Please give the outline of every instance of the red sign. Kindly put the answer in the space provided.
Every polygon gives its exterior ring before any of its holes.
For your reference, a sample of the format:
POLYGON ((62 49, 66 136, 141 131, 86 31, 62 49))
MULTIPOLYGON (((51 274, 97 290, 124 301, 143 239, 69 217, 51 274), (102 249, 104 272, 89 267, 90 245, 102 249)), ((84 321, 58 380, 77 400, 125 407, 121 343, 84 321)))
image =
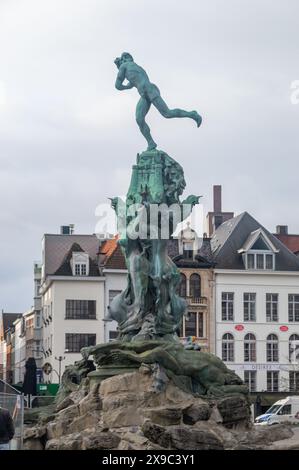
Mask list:
POLYGON ((238 325, 236 325, 235 328, 237 331, 241 331, 244 330, 244 326, 240 324, 238 325))
POLYGON ((289 330, 288 326, 283 325, 281 326, 280 327, 280 331, 285 332, 289 330))

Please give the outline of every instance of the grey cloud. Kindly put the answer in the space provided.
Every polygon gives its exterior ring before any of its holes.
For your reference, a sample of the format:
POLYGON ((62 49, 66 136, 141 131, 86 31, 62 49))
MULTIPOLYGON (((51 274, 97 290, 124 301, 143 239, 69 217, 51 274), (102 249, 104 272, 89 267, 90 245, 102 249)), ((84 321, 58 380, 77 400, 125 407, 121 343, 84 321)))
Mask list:
POLYGON ((95 207, 109 197, 125 193, 129 182, 130 169, 137 154, 146 147, 133 118, 138 97, 134 90, 122 93, 114 89, 116 70, 112 60, 124 50, 130 51, 139 63, 144 66, 170 105, 199 110, 205 120, 199 131, 190 121, 162 119, 155 110, 150 111, 148 119, 159 145, 184 166, 188 192, 203 194, 206 211, 211 207, 212 184, 223 184, 224 209, 239 212, 247 210, 271 230, 279 223, 288 223, 292 232, 299 231, 297 192, 298 129, 299 107, 290 104, 290 83, 299 78, 298 53, 298 2, 273 0, 188 0, 184 2, 133 0, 25 0, 0 1, 0 138, 1 146, 0 169, 0 203, 1 249, 0 288, 1 306, 9 310, 24 310, 32 304, 32 265, 41 255, 40 242, 44 232, 58 232, 59 224, 75 222, 77 232, 93 232, 96 224, 95 207))

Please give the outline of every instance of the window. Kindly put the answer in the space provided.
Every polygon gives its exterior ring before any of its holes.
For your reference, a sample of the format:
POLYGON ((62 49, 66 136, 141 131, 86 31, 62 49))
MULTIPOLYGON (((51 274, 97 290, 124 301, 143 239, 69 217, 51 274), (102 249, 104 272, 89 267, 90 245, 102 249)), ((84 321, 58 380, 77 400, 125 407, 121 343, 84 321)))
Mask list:
POLYGON ((266 351, 266 358, 267 362, 278 362, 279 358, 278 349, 278 339, 276 335, 275 334, 271 334, 267 336, 266 351))
POLYGON ((111 331, 113 330, 109 331, 109 341, 111 341, 118 338, 118 331, 111 331))
POLYGON ((256 390, 256 371, 244 371, 244 381, 247 386, 249 390, 249 392, 255 392, 256 390))
POLYGON ((267 391, 270 392, 277 392, 279 389, 279 372, 277 371, 267 371, 267 391))
POLYGON ((89 273, 89 257, 88 253, 86 253, 79 251, 81 252, 73 252, 72 254, 72 258, 71 262, 72 272, 74 276, 87 276, 89 273))
POLYGON ((234 360, 234 338, 232 334, 231 333, 227 333, 223 335, 222 342, 222 360, 225 362, 233 362, 234 360))
POLYGON ((193 251, 194 247, 193 245, 193 241, 189 242, 183 242, 183 257, 186 259, 193 259, 193 251))
POLYGON ((86 276, 87 274, 87 265, 84 263, 76 263, 75 266, 75 276, 86 276))
POLYGON ((251 252, 247 252, 247 253, 243 255, 245 256, 244 260, 246 260, 246 269, 271 270, 275 269, 274 268, 274 256, 276 256, 272 253, 263 253, 251 252))
POLYGON ((109 305, 110 305, 115 296, 120 294, 122 292, 119 290, 109 290, 109 305))
POLYGON ((298 334, 294 334, 290 336, 289 341, 289 361, 296 364, 298 363, 299 351, 299 336, 298 334))
POLYGON ((289 321, 292 322, 299 322, 299 295, 297 294, 289 294, 288 299, 288 313, 289 321))
POLYGON ((266 321, 269 322, 277 322, 278 320, 278 294, 267 293, 266 296, 266 321))
POLYGON ((254 254, 248 254, 247 257, 247 269, 254 269, 255 265, 255 258, 254 254))
POLYGON ((40 328, 41 324, 41 321, 40 312, 37 312, 35 316, 35 326, 36 328, 40 328))
POLYGON ((259 269, 264 269, 264 255, 262 254, 257 254, 256 257, 256 268, 259 269))
POLYGON ((289 374, 289 391, 294 392, 299 392, 299 372, 297 371, 290 371, 289 374))
POLYGON ((256 339, 254 334, 249 333, 245 335, 244 340, 244 361, 247 362, 256 362, 256 339))
POLYGON ((180 297, 181 297, 185 298, 187 295, 186 278, 185 274, 181 273, 180 276, 179 293, 180 297))
POLYGON ((40 354, 40 345, 41 341, 39 340, 38 339, 35 343, 35 349, 34 354, 35 352, 34 356, 37 358, 39 358, 40 354))
POLYGON ((190 284, 190 296, 193 298, 199 298, 201 295, 201 280, 200 275, 199 275, 195 273, 190 276, 189 286, 190 284))
POLYGON ((189 312, 188 315, 188 319, 185 320, 185 336, 197 336, 196 333, 197 330, 196 325, 196 319, 197 315, 196 312, 189 312))
POLYGON ((203 313, 198 313, 197 316, 197 325, 198 329, 197 334, 198 337, 204 337, 204 333, 203 318, 203 313))
POLYGON ((84 334, 70 333, 66 333, 65 336, 65 352, 75 353, 79 353, 82 348, 85 347, 90 346, 94 346, 96 343, 96 334, 84 334))
POLYGON ((269 250, 269 248, 262 236, 260 236, 255 242, 252 246, 251 249, 254 250, 269 250))
POLYGON ((234 319, 234 293, 223 292, 222 295, 222 321, 233 321, 234 319))
POLYGON ((96 319, 96 300, 72 300, 66 299, 66 312, 65 319, 96 319))
POLYGON ((204 337, 203 313, 199 312, 188 312, 188 318, 184 318, 184 329, 182 332, 182 336, 184 337, 193 336, 201 338, 204 337))
POLYGON ((35 297, 38 297, 40 293, 41 281, 37 280, 35 282, 35 297))
POLYGON ((280 415, 290 415, 291 413, 291 404, 287 404, 289 405, 284 405, 278 412, 277 414, 280 415))
POLYGON ((244 321, 255 321, 256 319, 256 294, 254 293, 244 293, 243 297, 244 313, 244 321))
POLYGON ((265 255, 266 263, 266 269, 269 270, 273 270, 273 255, 271 254, 267 254, 265 255))

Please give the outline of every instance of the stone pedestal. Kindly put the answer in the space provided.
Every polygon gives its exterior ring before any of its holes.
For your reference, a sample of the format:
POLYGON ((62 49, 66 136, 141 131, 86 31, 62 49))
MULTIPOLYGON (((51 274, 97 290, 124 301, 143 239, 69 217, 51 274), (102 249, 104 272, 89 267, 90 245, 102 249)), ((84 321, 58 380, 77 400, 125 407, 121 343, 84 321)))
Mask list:
POLYGON ((134 365, 130 366, 123 365, 115 366, 111 365, 113 366, 105 366, 101 367, 96 370, 89 373, 88 375, 90 382, 90 387, 91 387, 95 384, 99 384, 104 380, 108 378, 110 378, 117 375, 134 372, 138 369, 139 365, 133 366, 134 365))

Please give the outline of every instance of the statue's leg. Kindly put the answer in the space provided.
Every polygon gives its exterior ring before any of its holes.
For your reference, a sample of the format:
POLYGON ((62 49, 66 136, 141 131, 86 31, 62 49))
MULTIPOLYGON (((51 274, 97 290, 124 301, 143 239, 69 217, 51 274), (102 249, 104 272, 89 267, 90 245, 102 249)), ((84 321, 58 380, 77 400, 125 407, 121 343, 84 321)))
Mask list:
POLYGON ((154 99, 152 103, 165 118, 183 118, 185 117, 193 119, 197 124, 198 128, 199 127, 202 121, 202 120, 201 116, 196 112, 198 111, 187 111, 177 108, 173 109, 169 109, 167 105, 163 99, 159 96, 154 99))
POLYGON ((177 373, 180 369, 179 365, 175 358, 164 349, 161 347, 157 347, 153 349, 139 354, 134 352, 119 349, 111 352, 110 355, 112 357, 117 361, 121 358, 129 359, 134 362, 141 364, 143 363, 150 364, 158 363, 166 369, 168 369, 175 373, 177 373))
POLYGON ((144 136, 148 143, 148 150, 152 150, 156 148, 157 146, 152 137, 150 132, 150 128, 149 127, 145 121, 145 117, 149 110, 151 105, 150 101, 149 101, 145 98, 141 97, 137 105, 136 110, 136 120, 142 134, 144 136))
POLYGON ((157 347, 150 351, 147 351, 143 353, 139 354, 139 359, 140 357, 141 362, 149 364, 154 363, 158 363, 166 369, 168 369, 177 374, 180 369, 178 362, 176 361, 174 357, 170 354, 162 347, 157 347))

